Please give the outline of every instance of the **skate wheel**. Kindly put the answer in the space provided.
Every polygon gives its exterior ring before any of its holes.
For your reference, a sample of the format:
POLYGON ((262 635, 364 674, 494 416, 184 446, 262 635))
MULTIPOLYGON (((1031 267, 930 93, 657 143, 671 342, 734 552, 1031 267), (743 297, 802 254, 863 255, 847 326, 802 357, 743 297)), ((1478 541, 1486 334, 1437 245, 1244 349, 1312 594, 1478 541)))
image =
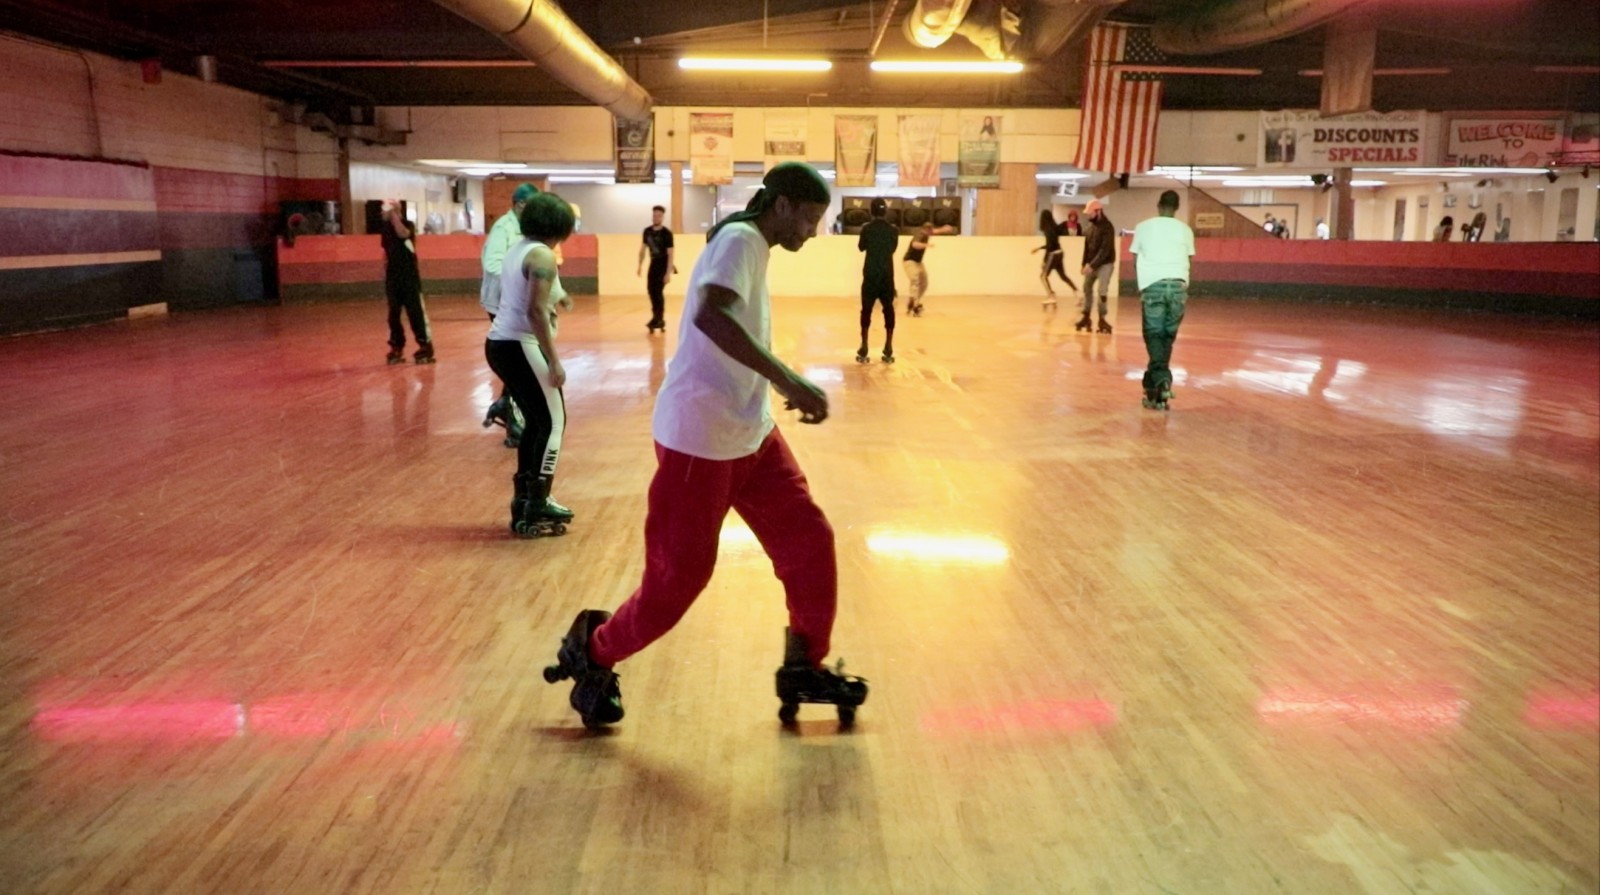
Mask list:
POLYGON ((840 725, 844 727, 849 727, 853 725, 855 720, 856 710, 854 706, 844 706, 842 705, 838 707, 838 716, 840 725))
POLYGON ((545 667, 543 670, 543 676, 547 683, 554 684, 566 679, 569 677, 564 668, 558 664, 545 667))
POLYGON ((780 708, 778 714, 781 723, 788 725, 795 723, 798 713, 799 705, 796 703, 784 703, 780 708))
POLYGON ((550 528, 550 533, 555 536, 561 536, 566 534, 568 528, 563 524, 555 524, 550 528))

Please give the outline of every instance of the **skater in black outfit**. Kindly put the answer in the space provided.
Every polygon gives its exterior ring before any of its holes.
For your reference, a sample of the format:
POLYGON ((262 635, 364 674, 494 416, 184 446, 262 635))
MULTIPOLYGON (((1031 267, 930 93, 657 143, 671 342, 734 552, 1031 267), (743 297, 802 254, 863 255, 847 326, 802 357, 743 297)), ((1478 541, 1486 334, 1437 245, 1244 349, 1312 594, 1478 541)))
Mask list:
POLYGON ((415 245, 415 231, 404 217, 399 202, 393 202, 385 210, 380 236, 385 258, 385 288, 388 302, 389 352, 386 359, 389 364, 404 363, 405 333, 401 326, 401 310, 405 312, 418 348, 413 357, 416 364, 432 364, 435 359, 424 301, 421 292, 421 281, 415 245))
POLYGON ((652 224, 643 230, 636 275, 641 272, 647 253, 650 261, 647 284, 653 314, 647 324, 647 332, 664 331, 664 288, 676 272, 673 232, 663 224, 666 209, 658 204, 652 208, 652 224))
POLYGON ((882 360, 886 363, 894 363, 893 342, 895 327, 895 307, 896 290, 894 280, 893 261, 898 242, 898 229, 886 221, 887 203, 883 198, 874 198, 870 206, 872 219, 863 227, 858 239, 858 250, 865 253, 861 291, 860 331, 861 339, 856 358, 858 363, 869 363, 868 338, 874 304, 881 304, 886 332, 882 360))
POLYGON ((1070 290, 1077 291, 1078 287, 1065 271, 1060 237, 1064 228, 1057 223, 1049 210, 1040 210, 1039 229, 1045 241, 1043 245, 1033 250, 1033 252, 1043 251, 1045 255, 1041 266, 1040 279, 1047 291, 1047 298, 1042 304, 1047 307, 1054 307, 1056 303, 1049 279, 1049 273, 1055 272, 1070 290))
POLYGON ((485 345, 487 363, 508 386, 526 421, 518 452, 510 528, 520 538, 563 533, 575 514, 550 497, 565 427, 564 385, 567 377, 555 347, 557 305, 569 310, 573 304, 560 284, 554 249, 573 232, 575 219, 570 206, 555 194, 539 193, 529 198, 519 216, 523 238, 506 253, 503 264, 500 306, 485 345))
POLYGON ((1076 330, 1087 331, 1091 329, 1090 316, 1093 309, 1095 287, 1098 282, 1099 302, 1098 332, 1109 334, 1114 330, 1107 319, 1109 286, 1116 259, 1116 236, 1114 226, 1105 214, 1102 204, 1097 200, 1091 200, 1084 209, 1089 221, 1085 239, 1083 275, 1085 279, 1082 291, 1082 317, 1075 325, 1076 330))

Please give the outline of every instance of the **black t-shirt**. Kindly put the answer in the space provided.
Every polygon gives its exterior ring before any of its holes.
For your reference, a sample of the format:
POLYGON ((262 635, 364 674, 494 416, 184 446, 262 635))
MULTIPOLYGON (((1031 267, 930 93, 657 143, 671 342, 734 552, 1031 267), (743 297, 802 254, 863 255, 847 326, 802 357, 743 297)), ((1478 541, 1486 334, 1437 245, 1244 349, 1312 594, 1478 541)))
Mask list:
POLYGON ((863 278, 871 280, 893 280, 893 257, 898 245, 899 230, 882 218, 875 218, 863 226, 858 241, 858 250, 866 252, 863 268, 863 278))
POLYGON ((1057 252, 1061 251, 1060 237, 1060 231, 1057 226, 1053 224, 1041 229, 1046 243, 1043 247, 1047 252, 1057 252))
POLYGON ((642 236, 643 243, 648 249, 652 266, 667 264, 667 251, 674 247, 673 234, 671 230, 664 226, 657 228, 653 226, 644 228, 642 236))
POLYGON ((903 257, 903 260, 919 263, 923 261, 924 255, 927 245, 926 238, 919 234, 913 236, 906 252, 903 257), (919 240, 923 240, 922 241, 919 247, 919 240))
POLYGON ((384 220, 380 233, 385 259, 386 279, 396 283, 420 283, 420 275, 416 252, 413 249, 415 242, 415 232, 407 222, 407 230, 413 234, 409 239, 397 235, 391 222, 384 220))

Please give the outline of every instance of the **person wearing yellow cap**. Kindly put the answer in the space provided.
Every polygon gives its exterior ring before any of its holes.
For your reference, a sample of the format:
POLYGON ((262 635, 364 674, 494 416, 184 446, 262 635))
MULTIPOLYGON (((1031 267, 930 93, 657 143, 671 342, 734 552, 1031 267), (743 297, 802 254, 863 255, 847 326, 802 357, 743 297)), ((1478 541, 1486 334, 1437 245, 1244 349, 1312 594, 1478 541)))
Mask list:
POLYGON ((1082 298, 1081 303, 1082 317, 1075 325, 1075 330, 1088 331, 1091 327, 1090 316, 1094 306, 1094 291, 1098 284, 1099 310, 1098 332, 1109 334, 1114 331, 1107 318, 1109 286, 1116 260, 1116 236, 1114 227, 1099 200, 1091 200, 1085 207, 1085 216, 1088 221, 1085 232, 1082 298))
MULTIPOLYGON (((523 182, 513 191, 511 209, 496 221, 487 235, 481 255, 483 278, 480 290, 480 303, 487 313, 492 325, 500 306, 503 261, 508 251, 523 238, 518 217, 530 197, 540 191, 531 183, 523 182)), ((503 381, 500 396, 489 406, 482 426, 500 425, 506 429, 505 447, 518 448, 526 422, 503 381)))
POLYGON ((775 388, 804 423, 819 424, 828 418, 828 399, 821 389, 771 353, 771 305, 766 273, 773 246, 797 252, 815 233, 830 200, 830 188, 811 166, 792 162, 775 165, 746 209, 725 219, 711 230, 687 286, 678 348, 658 394, 652 424, 658 467, 648 491, 644 571, 640 587, 612 613, 588 608, 577 615, 544 677, 551 684, 571 678, 570 704, 590 728, 617 723, 624 715, 615 665, 649 646, 676 625, 711 580, 723 522, 730 509, 738 512, 769 556, 784 587, 789 618, 784 661, 776 675, 782 721, 792 722, 800 702, 833 704, 846 725, 867 696, 866 682, 825 667, 837 604, 837 564, 832 526, 813 499, 801 469, 773 420, 768 393, 775 388))

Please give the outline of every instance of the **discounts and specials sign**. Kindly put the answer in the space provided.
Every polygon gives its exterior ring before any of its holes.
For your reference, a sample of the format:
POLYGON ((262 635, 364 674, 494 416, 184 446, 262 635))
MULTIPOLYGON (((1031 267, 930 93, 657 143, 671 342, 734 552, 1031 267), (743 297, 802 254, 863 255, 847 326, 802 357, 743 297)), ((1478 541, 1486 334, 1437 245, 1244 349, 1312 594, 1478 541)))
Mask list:
POLYGON ((1372 112, 1324 118, 1315 110, 1283 110, 1261 113, 1261 126, 1258 144, 1258 165, 1262 167, 1325 169, 1335 167, 1399 167, 1424 165, 1427 159, 1425 117, 1423 111, 1372 112))

